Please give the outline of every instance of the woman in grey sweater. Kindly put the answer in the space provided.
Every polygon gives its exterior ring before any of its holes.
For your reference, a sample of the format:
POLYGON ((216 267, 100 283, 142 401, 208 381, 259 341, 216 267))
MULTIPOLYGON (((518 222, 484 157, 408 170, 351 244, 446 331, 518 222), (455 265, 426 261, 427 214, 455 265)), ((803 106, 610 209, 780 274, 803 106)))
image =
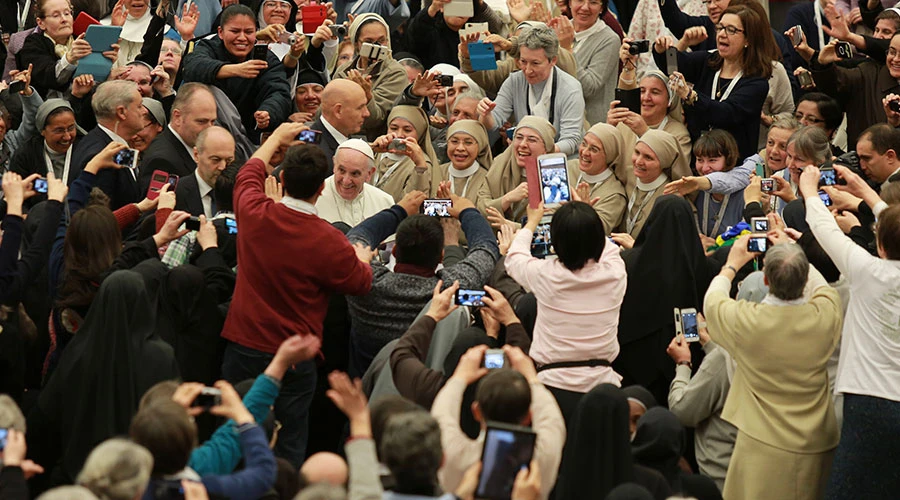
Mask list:
POLYGON ((577 79, 581 82, 585 104, 586 120, 592 125, 601 122, 605 122, 609 104, 614 98, 617 79, 615 72, 618 65, 618 53, 620 42, 617 34, 599 18, 606 8, 606 0, 571 0, 570 5, 573 16, 571 22, 574 28, 574 39, 560 39, 561 46, 572 49, 577 63, 577 79))

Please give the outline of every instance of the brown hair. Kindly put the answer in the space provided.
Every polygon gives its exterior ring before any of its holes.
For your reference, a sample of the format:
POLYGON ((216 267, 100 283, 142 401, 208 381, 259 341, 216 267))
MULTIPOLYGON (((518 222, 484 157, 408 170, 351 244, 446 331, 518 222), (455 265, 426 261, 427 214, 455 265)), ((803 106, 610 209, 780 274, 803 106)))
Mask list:
POLYGON ((714 129, 703 133, 695 142, 693 148, 693 153, 695 157, 699 157, 703 156, 713 158, 722 156, 725 160, 725 164, 722 171, 727 172, 731 170, 735 167, 739 157, 738 147, 734 138, 729 132, 721 129, 714 129))
POLYGON ((63 254, 64 264, 64 276, 60 285, 57 304, 59 308, 87 306, 91 303, 100 285, 101 277, 110 267, 121 252, 121 233, 111 209, 101 205, 89 205, 73 215, 65 237, 63 254))
MULTIPOLYGON (((45 10, 46 3, 50 0, 37 0, 34 5, 35 17, 43 19, 45 18, 45 10)), ((67 4, 70 10, 75 10, 70 0, 67 4)))
POLYGON ((891 205, 881 213, 876 226, 876 236, 878 245, 884 252, 888 260, 900 260, 900 205, 891 205))
POLYGON ((191 452, 197 443, 197 431, 194 422, 183 407, 171 400, 161 400, 139 410, 132 420, 129 431, 129 435, 135 443, 145 447, 153 456, 153 466, 152 477, 174 474, 184 469, 187 465, 191 452))
MULTIPOLYGON (((743 51, 741 65, 744 76, 769 78, 773 71, 773 61, 780 61, 782 56, 773 36, 766 12, 757 2, 751 1, 738 4, 732 2, 722 15, 733 14, 740 18, 743 27, 746 46, 743 51)), ((719 69, 722 65, 724 59, 716 52, 710 59, 710 66, 719 69)))

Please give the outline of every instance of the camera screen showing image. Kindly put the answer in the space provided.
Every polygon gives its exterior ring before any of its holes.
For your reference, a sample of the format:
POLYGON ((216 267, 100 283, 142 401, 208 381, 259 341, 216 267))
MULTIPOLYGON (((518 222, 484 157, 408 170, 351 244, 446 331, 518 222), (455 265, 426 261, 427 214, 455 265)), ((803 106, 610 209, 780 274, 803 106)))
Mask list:
POLYGON ((500 369, 504 367, 505 363, 505 355, 502 349, 488 349, 485 353, 484 358, 484 362, 483 367, 489 369, 500 369))
POLYGON ((699 339, 698 327, 696 313, 695 309, 689 312, 682 312, 683 335, 687 341, 691 341, 694 339, 699 339))
POLYGON ((820 198, 826 207, 828 207, 832 206, 833 202, 828 194, 824 191, 819 190, 818 194, 820 198))
POLYGON ((762 192, 773 192, 775 189, 775 180, 771 178, 765 178, 760 180, 760 188, 762 192))
POLYGON ((759 233, 764 233, 768 232, 768 219, 764 217, 755 217, 751 219, 752 225, 752 231, 759 233))
POLYGON ((853 56, 851 43, 842 41, 837 43, 835 48, 837 56, 842 59, 849 59, 853 56))
POLYGON ((434 77, 435 82, 436 80, 440 86, 445 87, 452 87, 454 82, 453 83, 454 77, 451 75, 438 75, 434 77))
POLYGON ((458 305, 473 307, 483 307, 484 305, 482 300, 486 293, 484 290, 472 290, 460 289, 456 291, 455 302, 458 305))
POLYGON ((47 193, 48 189, 48 184, 46 179, 39 178, 35 180, 33 185, 34 187, 34 191, 38 193, 47 193))
POLYGON ((236 220, 231 218, 225 218, 225 223, 227 230, 228 234, 233 235, 233 234, 237 234, 237 227, 236 220))
POLYGON ((488 422, 482 454, 482 465, 475 497, 489 499, 510 499, 515 478, 519 471, 528 467, 533 455, 536 436, 535 432, 529 428, 488 422))
POLYGON ((821 168, 820 173, 819 186, 835 186, 838 182, 837 175, 836 171, 832 168, 821 168))
POLYGON ((765 253, 767 249, 767 245, 768 241, 766 236, 760 236, 756 237, 751 237, 748 241, 748 251, 758 253, 765 253))
POLYGON ((321 132, 310 129, 301 131, 298 135, 297 140, 302 141, 308 144, 318 144, 321 139, 321 132))
POLYGON ((5 447, 7 442, 8 430, 9 429, 3 428, 1 429, 0 430, 0 451, 2 451, 5 447))
POLYGON ((545 205, 554 204, 571 201, 569 190, 566 166, 564 157, 547 159, 540 163, 540 175, 542 191, 542 197, 545 205))
POLYGON ((210 408, 221 404, 221 392, 219 389, 208 387, 204 387, 201 392, 194 400, 191 405, 193 407, 210 408))
POLYGON ((437 217, 451 217, 449 210, 452 205, 451 200, 441 199, 426 199, 423 203, 423 214, 425 215, 437 217))
POLYGON ((647 38, 630 42, 628 51, 632 55, 649 52, 650 48, 650 42, 647 38))
POLYGON ((113 160, 115 164, 122 166, 132 168, 135 166, 135 163, 137 151, 133 149, 124 149, 115 154, 113 160))
POLYGON ((812 86, 814 82, 811 74, 807 71, 802 71, 797 74, 800 85, 804 87, 808 86, 812 86))
POLYGON ((407 146, 403 139, 395 138, 389 144, 388 149, 394 151, 407 151, 407 146))
POLYGON ((549 221, 545 223, 542 219, 541 225, 539 224, 534 233, 531 248, 531 255, 538 258, 544 258, 555 253, 551 239, 550 225, 549 221))

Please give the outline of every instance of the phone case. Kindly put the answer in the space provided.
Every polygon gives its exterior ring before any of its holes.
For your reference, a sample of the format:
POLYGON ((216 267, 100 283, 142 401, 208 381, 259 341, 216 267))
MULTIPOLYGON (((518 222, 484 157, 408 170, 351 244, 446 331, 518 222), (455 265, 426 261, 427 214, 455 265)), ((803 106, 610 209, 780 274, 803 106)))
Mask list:
POLYGON ((474 42, 468 44, 471 65, 473 70, 477 71, 486 70, 494 70, 498 67, 494 53, 493 44, 482 42, 474 42))
POLYGON ((75 20, 73 26, 73 36, 77 38, 77 37, 86 32, 89 26, 94 25, 99 25, 100 22, 85 12, 83 11, 78 14, 75 20))
POLYGON ((617 107, 624 107, 635 113, 640 114, 640 89, 620 89, 618 87, 615 91, 615 99, 621 102, 617 107))
POLYGON ((674 310, 674 316, 675 332, 676 336, 681 335, 683 336, 683 327, 682 322, 681 313, 680 309, 676 307, 674 310))
POLYGON ((678 71, 678 59, 677 50, 673 47, 669 47, 666 51, 667 73, 668 75, 672 75, 674 72, 678 71))
POLYGON ((571 200, 571 194, 569 190, 568 175, 566 164, 566 156, 562 153, 552 153, 550 154, 540 155, 537 162, 538 166, 539 179, 541 184, 541 195, 546 207, 552 207, 571 200), (549 177, 545 185, 545 170, 549 177))
POLYGON ((443 6, 443 15, 446 17, 474 17, 474 6, 471 0, 452 0, 443 6))
POLYGON ((302 32, 305 34, 314 34, 319 26, 322 25, 327 17, 327 7, 324 5, 310 5, 302 7, 302 32))
POLYGON ((532 156, 525 159, 526 180, 528 187, 528 202, 530 208, 536 208, 542 200, 541 193, 540 180, 538 170, 537 159, 532 156))

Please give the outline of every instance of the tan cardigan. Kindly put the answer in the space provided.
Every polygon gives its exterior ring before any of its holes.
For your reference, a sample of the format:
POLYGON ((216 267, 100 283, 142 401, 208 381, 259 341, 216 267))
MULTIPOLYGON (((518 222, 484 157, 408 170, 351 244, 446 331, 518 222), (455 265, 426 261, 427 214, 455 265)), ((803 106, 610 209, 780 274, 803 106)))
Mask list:
MULTIPOLYGON (((602 182, 591 184, 590 199, 601 198, 592 205, 603 223, 605 232, 608 235, 622 223, 627 204, 627 197, 623 186, 613 173, 609 178, 602 182)), ((579 177, 581 173, 577 159, 568 162, 567 169, 571 189, 577 187, 579 177)))

